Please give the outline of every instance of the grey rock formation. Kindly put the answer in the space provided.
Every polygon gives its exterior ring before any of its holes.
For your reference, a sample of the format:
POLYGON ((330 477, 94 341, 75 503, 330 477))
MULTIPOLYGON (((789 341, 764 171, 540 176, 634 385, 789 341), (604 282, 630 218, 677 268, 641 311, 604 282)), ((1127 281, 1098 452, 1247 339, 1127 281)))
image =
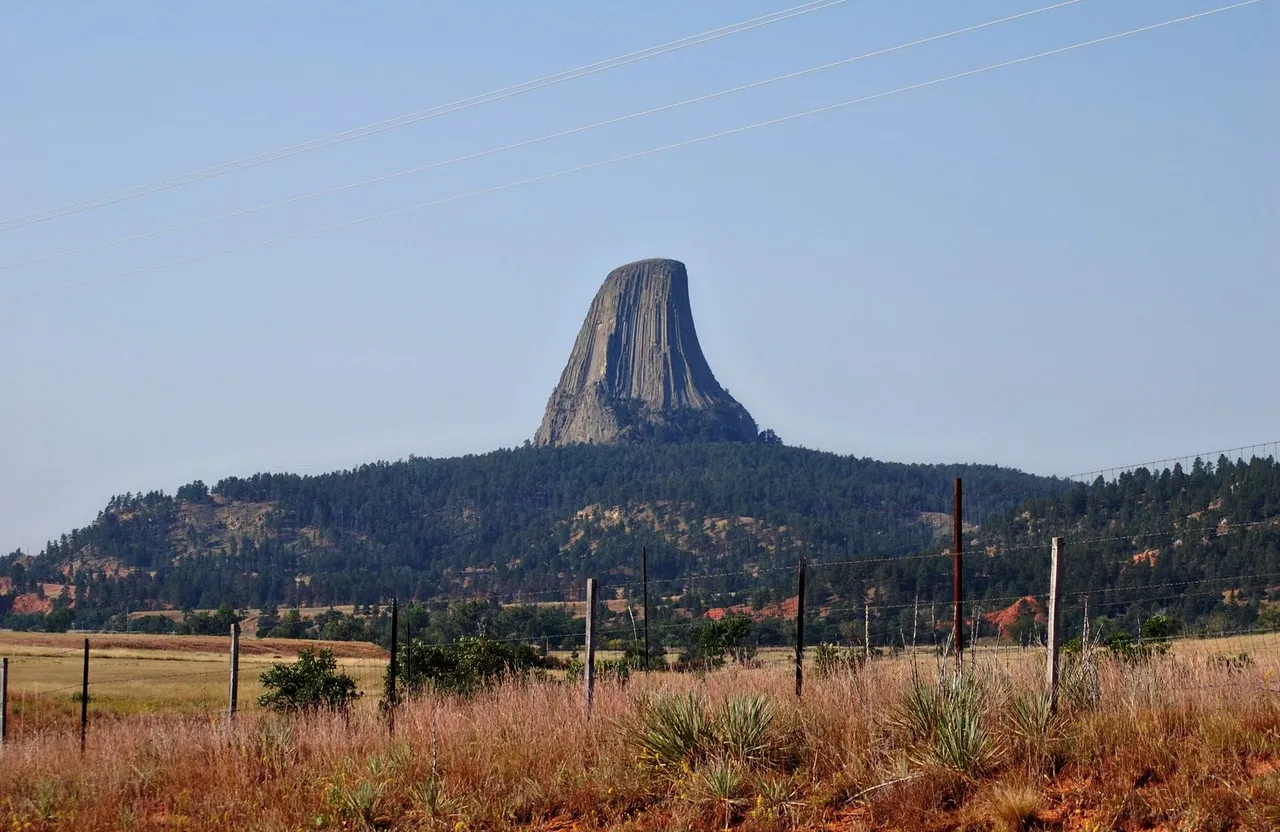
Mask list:
POLYGON ((704 357, 697 338, 689 300, 687 270, 682 262, 651 258, 619 267, 610 273, 594 299, 563 374, 551 398, 533 444, 541 446, 652 440, 663 441, 719 440, 754 441, 757 437, 757 425, 747 411, 718 384, 704 357))

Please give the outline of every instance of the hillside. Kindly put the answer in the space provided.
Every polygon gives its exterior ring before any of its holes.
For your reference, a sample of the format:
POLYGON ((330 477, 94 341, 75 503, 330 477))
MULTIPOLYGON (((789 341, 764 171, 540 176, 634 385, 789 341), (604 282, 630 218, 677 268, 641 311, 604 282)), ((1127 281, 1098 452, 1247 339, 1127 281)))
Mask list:
POLYGON ((953 477, 965 477, 968 519, 973 523, 1064 487, 1059 482, 991 466, 933 466, 893 464, 765 443, 713 443, 523 448, 452 459, 412 459, 319 476, 268 474, 224 480, 211 489, 194 482, 171 496, 156 492, 114 498, 93 523, 55 540, 36 558, 11 557, 0 572, 11 577, 10 602, 39 583, 71 585, 80 627, 122 609, 242 607, 374 603, 397 597, 431 598, 578 592, 585 575, 622 583, 635 574, 640 546, 648 546, 652 579, 791 563, 803 554, 815 559, 840 559, 860 554, 901 555, 933 545, 940 532, 934 515, 949 508, 953 477))
MULTIPOLYGON (((1232 461, 1224 456, 1215 463, 1196 460, 1189 472, 1180 466, 1155 472, 1140 468, 1108 481, 1100 479, 1030 500, 1017 511, 990 514, 966 536, 966 621, 979 614, 993 636, 998 628, 1016 639, 1010 619, 1018 617, 1019 599, 1031 595, 1046 597, 1048 557, 1052 536, 1065 538, 1062 572, 1063 616, 1067 632, 1080 634, 1087 601, 1094 634, 1123 629, 1136 634, 1143 619, 1158 613, 1172 617, 1175 627, 1194 633, 1219 633, 1280 626, 1280 465, 1273 458, 1232 461)), ((857 570, 839 574, 828 590, 842 598, 862 597, 867 593, 887 608, 871 622, 880 639, 911 631, 912 601, 919 596, 924 604, 945 603, 951 592, 951 566, 945 557, 880 563, 873 571, 857 570)), ((1036 618, 1037 603, 1023 602, 1025 630, 1036 618)))

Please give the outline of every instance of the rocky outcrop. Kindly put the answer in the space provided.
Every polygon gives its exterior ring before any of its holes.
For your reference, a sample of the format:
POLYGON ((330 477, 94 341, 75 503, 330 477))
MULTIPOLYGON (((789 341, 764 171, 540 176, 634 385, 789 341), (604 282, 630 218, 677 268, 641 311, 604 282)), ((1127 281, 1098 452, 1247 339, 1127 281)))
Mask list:
POLYGON ((675 260, 649 259, 622 266, 610 273, 595 298, 533 442, 537 446, 653 440, 662 441, 720 440, 753 441, 758 437, 756 424, 745 408, 718 384, 703 355, 694 327, 685 265, 675 260))

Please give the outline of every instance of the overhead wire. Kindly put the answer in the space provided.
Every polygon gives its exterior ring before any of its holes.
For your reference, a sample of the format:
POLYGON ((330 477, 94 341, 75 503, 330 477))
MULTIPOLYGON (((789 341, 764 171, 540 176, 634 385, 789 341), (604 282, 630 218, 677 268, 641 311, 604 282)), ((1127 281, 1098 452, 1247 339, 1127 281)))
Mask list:
POLYGON ((1254 454, 1259 447, 1265 452, 1267 447, 1275 448, 1280 447, 1280 441, 1250 444, 1212 451, 1202 452, 1114 467, 1066 475, 1062 479, 1074 480, 1087 478, 1094 479, 1099 476, 1105 477, 1111 474, 1132 471, 1143 468, 1150 470, 1172 463, 1176 463, 1195 458, 1208 459, 1250 451, 1254 454))
POLYGON ((312 228, 275 237, 131 270, 0 298, 0 304, 6 304, 189 264, 402 215, 467 199, 511 189, 617 164, 805 118, 994 71, 1203 18, 1256 4, 1263 0, 1244 1, 1088 40, 881 92, 712 133, 636 152, 404 207, 384 211, 354 219, 312 228))
POLYGON ((518 149, 717 99, 844 66, 957 36, 989 28, 1080 3, 1085 0, 1064 0, 1055 4, 827 63, 675 102, 471 153, 276 201, 75 248, 43 255, 25 260, 0 265, 0 271, 14 269, 123 244, 157 237, 184 230, 328 196, 518 149))
POLYGON ((417 111, 315 139, 242 158, 210 167, 22 216, 0 221, 0 233, 129 200, 251 168, 490 103, 624 66, 843 4, 849 0, 815 0, 793 7, 640 50, 430 108, 417 111))

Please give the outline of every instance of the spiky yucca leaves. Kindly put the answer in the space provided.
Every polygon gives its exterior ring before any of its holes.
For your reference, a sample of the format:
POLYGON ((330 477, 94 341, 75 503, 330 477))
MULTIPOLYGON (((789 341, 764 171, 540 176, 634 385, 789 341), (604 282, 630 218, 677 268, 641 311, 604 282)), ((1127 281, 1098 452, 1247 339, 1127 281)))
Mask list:
POLYGON ((906 730, 914 746, 908 754, 916 765, 944 768, 966 776, 975 776, 993 767, 1001 757, 1001 749, 986 726, 986 699, 982 684, 973 676, 952 676, 936 686, 926 684, 916 676, 902 698, 895 721, 899 727, 906 730))
POLYGON ((747 782, 746 773, 738 762, 726 757, 717 757, 708 761, 697 774, 696 781, 698 796, 703 802, 711 807, 725 828, 729 827, 734 817, 748 802, 743 798, 747 782))
POLYGON ((1004 708, 1006 727, 1013 749, 1026 763, 1029 774, 1040 774, 1058 751, 1066 735, 1067 720, 1060 714, 1051 709, 1048 694, 1039 691, 1011 692, 1004 708))
POLYGON ((676 768, 692 766, 707 754, 712 736, 712 722, 706 700, 695 692, 661 697, 641 707, 637 723, 630 729, 630 739, 639 749, 644 760, 660 768, 676 768))
POLYGON ((714 755, 747 765, 766 765, 776 754, 779 744, 773 730, 777 707, 770 698, 760 695, 744 695, 729 697, 713 710, 702 696, 691 693, 662 697, 641 707, 638 721, 629 731, 631 740, 640 750, 643 758, 659 768, 693 768, 714 755))
POLYGON ((733 696, 724 701, 715 715, 713 726, 715 737, 730 757, 745 763, 752 764, 764 764, 776 749, 771 733, 776 711, 774 703, 763 695, 733 696))

